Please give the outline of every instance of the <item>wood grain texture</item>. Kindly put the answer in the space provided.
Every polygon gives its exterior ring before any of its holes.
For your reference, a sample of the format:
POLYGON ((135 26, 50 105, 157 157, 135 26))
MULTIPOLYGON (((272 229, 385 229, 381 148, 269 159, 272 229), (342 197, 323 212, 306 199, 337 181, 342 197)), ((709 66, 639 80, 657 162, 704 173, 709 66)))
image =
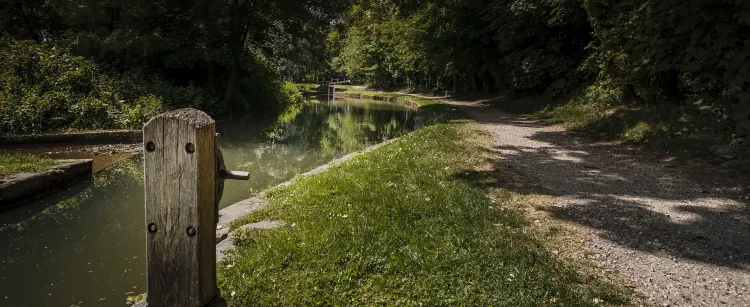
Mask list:
POLYGON ((144 126, 144 148, 152 141, 155 145, 155 151, 145 151, 145 180, 146 228, 152 223, 156 225, 157 231, 153 233, 149 232, 147 238, 148 272, 148 291, 147 302, 149 306, 205 306, 216 296, 215 235, 214 181, 215 176, 214 147, 215 123, 209 116, 202 112, 190 109, 181 109, 157 116, 144 126), (192 143, 195 149, 192 153, 185 149, 188 143, 192 143), (196 228, 195 236, 187 235, 190 227, 196 228))

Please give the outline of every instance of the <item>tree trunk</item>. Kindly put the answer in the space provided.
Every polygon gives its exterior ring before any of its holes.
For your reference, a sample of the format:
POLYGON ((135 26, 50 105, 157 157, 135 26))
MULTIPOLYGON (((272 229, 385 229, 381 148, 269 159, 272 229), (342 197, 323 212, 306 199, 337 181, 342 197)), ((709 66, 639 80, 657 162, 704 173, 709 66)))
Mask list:
POLYGON ((622 92, 623 96, 623 100, 627 102, 632 104, 637 102, 638 98, 637 93, 635 88, 633 84, 628 84, 623 87, 622 92))
POLYGON ((487 72, 482 73, 482 85, 484 92, 484 93, 489 94, 493 92, 493 88, 494 88, 492 79, 491 75, 487 72))
POLYGON ((458 76, 454 71, 453 76, 453 90, 454 94, 455 94, 457 90, 458 76))
POLYGON ((24 11, 24 3, 19 3, 17 9, 19 14, 22 18, 26 26, 29 37, 37 42, 41 42, 42 40, 41 36, 34 25, 35 20, 31 20, 36 18, 34 10, 34 3, 30 2, 28 5, 28 13, 24 11))
POLYGON ((229 107, 238 84, 240 65, 241 65, 239 61, 235 60, 230 71, 230 73, 222 105, 228 109, 229 107))
POLYGON ((251 9, 255 8, 255 1, 251 0, 246 0, 241 2, 234 0, 230 15, 230 27, 228 42, 228 48, 232 55, 233 60, 227 84, 223 101, 223 107, 228 108, 236 91, 240 74, 246 39, 249 31, 249 24, 247 18, 251 9), (251 7, 251 1, 253 5, 251 7))
POLYGON ((215 64, 210 60, 206 60, 206 68, 207 80, 207 84, 211 93, 215 93, 217 92, 216 83, 216 77, 215 64))
POLYGON ((664 93, 669 102, 677 102, 681 100, 682 96, 679 89, 679 85, 680 81, 679 78, 680 74, 679 70, 675 69, 669 69, 667 72, 663 73, 661 86, 664 93))

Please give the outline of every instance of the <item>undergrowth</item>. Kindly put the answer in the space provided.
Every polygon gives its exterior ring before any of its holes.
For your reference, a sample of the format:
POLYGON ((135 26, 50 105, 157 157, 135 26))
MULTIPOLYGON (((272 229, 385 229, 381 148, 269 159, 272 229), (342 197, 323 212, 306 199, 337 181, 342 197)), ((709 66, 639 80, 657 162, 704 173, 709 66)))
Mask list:
POLYGON ((743 137, 738 137, 727 123, 727 120, 703 105, 700 100, 681 104, 613 103, 606 100, 581 94, 564 99, 554 99, 544 95, 520 98, 510 98, 503 96, 477 98, 482 103, 492 105, 506 111, 527 116, 531 118, 554 124, 562 124, 569 129, 586 133, 606 141, 620 141, 638 144, 668 152, 679 153, 716 160, 732 160, 742 165, 750 165, 750 149, 743 137))

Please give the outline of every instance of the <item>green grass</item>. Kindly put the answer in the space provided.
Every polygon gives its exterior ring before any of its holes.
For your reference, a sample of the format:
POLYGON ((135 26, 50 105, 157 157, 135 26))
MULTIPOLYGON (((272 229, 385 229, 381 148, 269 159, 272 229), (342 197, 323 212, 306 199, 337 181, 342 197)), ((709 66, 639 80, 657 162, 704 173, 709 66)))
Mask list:
POLYGON ((55 164, 54 160, 42 157, 18 154, 0 154, 0 178, 19 173, 26 173, 43 171, 55 164))
POLYGON ((273 230, 243 232, 235 241, 238 246, 231 258, 219 265, 219 287, 232 306, 304 306, 317 305, 350 306, 373 305, 424 306, 590 306, 596 297, 612 304, 626 303, 628 292, 588 278, 577 272, 574 265, 555 258, 533 231, 527 218, 508 204, 512 195, 508 190, 491 198, 489 189, 467 181, 464 176, 485 158, 486 152, 481 144, 470 141, 488 137, 449 106, 434 104, 420 109, 428 125, 380 149, 361 155, 324 173, 304 178, 291 186, 273 189, 267 193, 269 206, 243 219, 242 223, 264 220, 282 220, 286 226, 273 230))

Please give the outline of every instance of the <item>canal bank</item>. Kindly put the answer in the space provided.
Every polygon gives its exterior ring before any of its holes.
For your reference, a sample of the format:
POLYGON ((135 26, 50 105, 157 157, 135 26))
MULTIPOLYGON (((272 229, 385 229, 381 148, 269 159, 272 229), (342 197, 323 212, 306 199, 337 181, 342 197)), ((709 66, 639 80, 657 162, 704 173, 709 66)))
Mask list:
POLYGON ((0 137, 0 211, 11 207, 22 206, 72 185, 82 179, 91 178, 92 174, 112 166, 141 152, 140 141, 142 137, 140 131, 86 131, 30 135, 6 135, 0 137))
MULTIPOLYGON (((0 305, 70 306, 122 306, 126 297, 145 292, 145 239, 142 227, 143 215, 142 158, 137 156, 98 173, 90 180, 39 202, 0 215, 0 248, 2 255, 0 262, 0 305)), ((219 121, 220 145, 228 168, 251 172, 252 180, 248 182, 227 182, 221 206, 225 207, 245 199, 252 193, 291 179, 331 160, 407 133, 413 129, 414 109, 376 101, 337 100, 333 102, 322 101, 292 109, 275 118, 237 118, 219 121)))

